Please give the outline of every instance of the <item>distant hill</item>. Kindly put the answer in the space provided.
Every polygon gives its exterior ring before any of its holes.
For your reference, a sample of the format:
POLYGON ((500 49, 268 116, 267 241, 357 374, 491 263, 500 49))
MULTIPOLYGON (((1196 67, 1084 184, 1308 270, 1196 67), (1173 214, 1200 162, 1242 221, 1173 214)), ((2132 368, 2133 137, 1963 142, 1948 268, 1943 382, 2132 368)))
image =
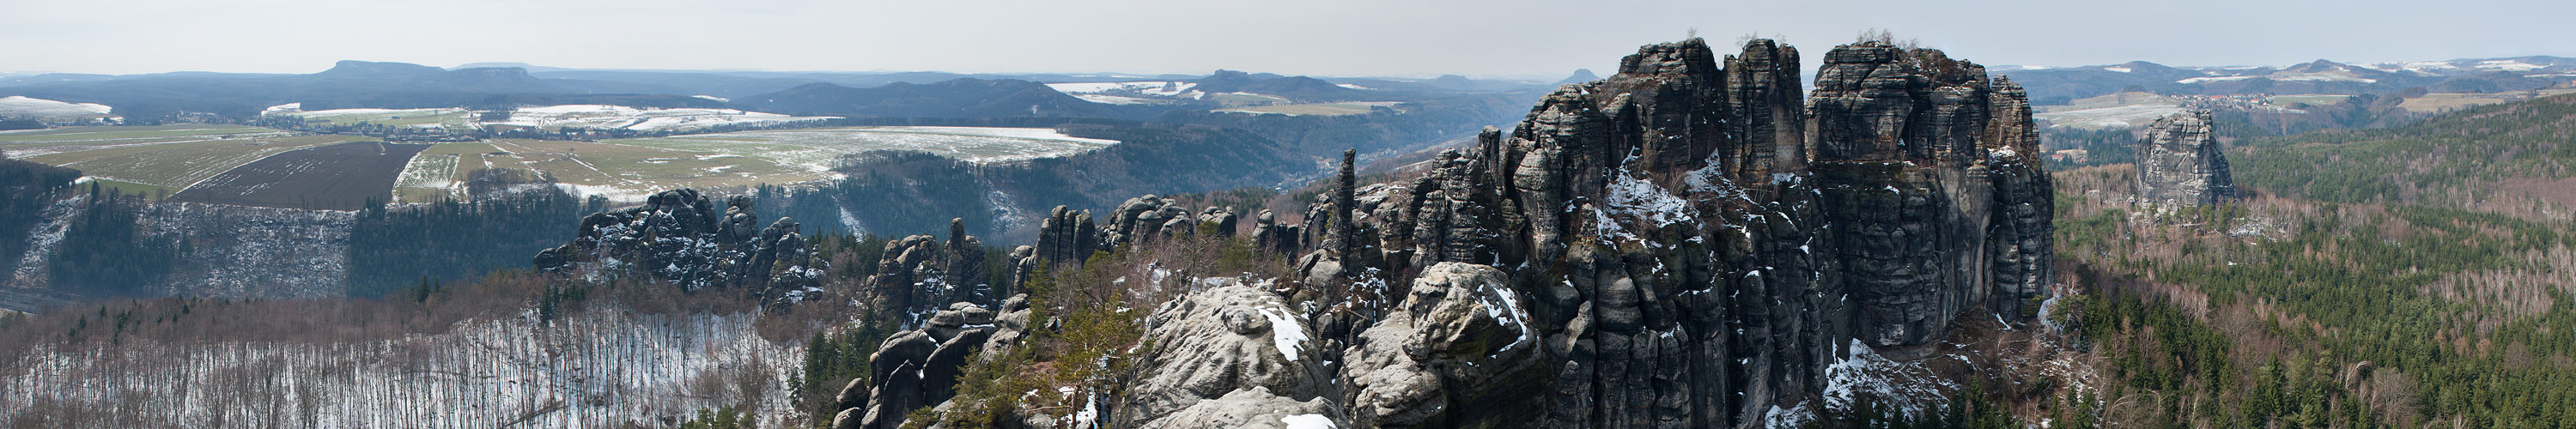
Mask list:
POLYGON ((2576 204, 2576 148, 2576 116, 2576 93, 2512 103, 2481 106, 2441 115, 2406 126, 2383 129, 2324 130, 2286 138, 2258 141, 2237 160, 2237 181, 2320 201, 2443 204, 2481 201, 2471 193, 2542 191, 2536 196, 2562 204, 2576 204))
POLYGON ((1228 70, 1218 70, 1207 77, 1195 81, 1197 90, 1209 93, 1243 92, 1284 97, 1301 102, 1358 100, 1370 96, 1366 91, 1342 87, 1320 79, 1302 76, 1284 76, 1266 73, 1250 73, 1228 70))
POLYGON ((1582 83, 1601 79, 1589 69, 1578 69, 1573 74, 1566 78, 1555 83, 1558 85, 1570 84, 1577 83, 1582 83))

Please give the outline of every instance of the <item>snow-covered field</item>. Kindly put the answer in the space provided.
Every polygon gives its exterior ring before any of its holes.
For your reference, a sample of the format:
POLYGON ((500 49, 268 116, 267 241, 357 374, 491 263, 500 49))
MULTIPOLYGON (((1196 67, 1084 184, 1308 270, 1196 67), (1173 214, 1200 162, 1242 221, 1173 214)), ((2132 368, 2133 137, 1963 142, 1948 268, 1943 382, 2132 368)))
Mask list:
POLYGON ((1142 82, 1063 83, 1045 84, 1051 88, 1067 94, 1098 94, 1133 93, 1151 96, 1180 97, 1192 93, 1196 83, 1172 81, 1148 81, 1142 82))
POLYGON ((513 111, 508 121, 484 123, 488 125, 509 125, 552 129, 566 127, 663 131, 681 131, 728 125, 747 124, 764 124, 828 120, 837 117, 803 117, 730 109, 684 108, 647 108, 607 105, 560 105, 522 108, 513 111))
POLYGON ((1068 136, 1046 128, 949 127, 887 126, 753 131, 608 141, 609 143, 699 151, 767 159, 780 164, 799 166, 815 171, 825 170, 842 155, 878 150, 902 150, 923 151, 971 162, 999 162, 1063 156, 1117 144, 1115 140, 1093 139, 1068 136))
POLYGON ((19 96, 0 97, 0 117, 24 117, 45 120, 76 120, 110 116, 111 108, 105 105, 86 103, 72 103, 19 96))
POLYGON ((134 340, 113 344, 43 345, 16 362, 0 361, 0 422, 31 416, 64 427, 126 427, 180 424, 195 427, 389 428, 614 427, 626 424, 660 425, 705 409, 749 403, 762 427, 784 427, 791 412, 784 389, 798 353, 797 345, 772 343, 754 333, 751 314, 639 314, 611 308, 540 323, 531 310, 493 320, 468 320, 439 333, 369 341, 168 343, 134 340))
POLYGON ((330 122, 336 124, 355 124, 361 122, 392 126, 405 126, 425 128, 441 128, 458 132, 470 131, 478 128, 474 121, 475 114, 467 109, 457 108, 391 109, 360 108, 307 111, 301 109, 301 103, 289 103, 263 109, 262 116, 289 116, 301 118, 308 122, 315 121, 330 122))
POLYGON ((424 154, 417 155, 407 163, 397 180, 393 194, 395 202, 429 202, 404 200, 401 188, 439 189, 450 195, 462 195, 461 183, 454 179, 461 157, 455 154, 424 154))
POLYGON ((1141 81, 1135 82, 1055 83, 1046 85, 1060 92, 1092 102, 1108 104, 1139 104, 1152 103, 1158 100, 1199 99, 1206 97, 1206 93, 1194 90, 1195 83, 1172 81, 1141 81))

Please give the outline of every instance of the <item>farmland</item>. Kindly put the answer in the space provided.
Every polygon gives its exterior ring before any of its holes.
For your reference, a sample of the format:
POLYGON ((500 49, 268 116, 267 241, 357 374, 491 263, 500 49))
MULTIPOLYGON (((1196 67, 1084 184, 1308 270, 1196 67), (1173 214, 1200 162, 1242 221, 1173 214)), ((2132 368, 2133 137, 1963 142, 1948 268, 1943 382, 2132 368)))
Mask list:
POLYGON ((2529 91, 2510 91, 2487 94, 2471 93, 2436 93, 2426 94, 2420 97, 2406 99, 2399 107, 2418 113, 2436 113, 2483 105, 2505 103, 2576 92, 2576 88, 2549 88, 2529 91))
POLYGON ((680 108, 644 108, 608 105, 560 105, 520 108, 511 113, 509 120, 491 124, 534 128, 551 131, 568 127, 581 128, 679 131, 729 125, 767 124, 826 120, 834 117, 800 117, 732 109, 680 108))
POLYGON ((491 144, 507 154, 483 154, 472 161, 460 161, 459 173, 481 168, 515 168, 541 172, 561 183, 573 186, 588 194, 602 194, 614 199, 637 199, 655 191, 683 187, 728 187, 807 182, 826 178, 826 174, 817 170, 782 165, 766 159, 715 152, 599 142, 524 140, 494 140, 491 144))
POLYGON ((1045 128, 930 127, 859 127, 756 131, 600 141, 499 139, 483 142, 424 145, 344 144, 368 140, 357 136, 305 135, 257 127, 191 125, 146 127, 91 127, 0 133, 0 148, 14 157, 82 170, 88 183, 153 197, 170 196, 179 200, 283 207, 346 208, 372 198, 396 202, 424 202, 472 197, 467 186, 480 170, 519 170, 550 179, 584 193, 631 201, 656 191, 684 187, 719 188, 811 182, 836 177, 829 167, 843 155, 879 150, 921 151, 973 162, 1005 162, 1067 155, 1112 145, 1117 141, 1070 137, 1045 128), (361 197, 357 188, 371 188, 361 197))
POLYGON ((251 127, 196 125, 172 125, 148 127, 80 127, 0 134, 0 150, 6 150, 12 157, 81 170, 87 176, 132 184, 181 189, 231 169, 274 154, 320 145, 361 140, 352 136, 299 136, 280 131, 251 127))
POLYGON ((411 109, 343 109, 312 111, 301 111, 299 103, 273 107, 262 114, 298 117, 309 123, 325 123, 339 125, 350 125, 360 123, 402 127, 441 128, 453 132, 465 132, 478 128, 473 112, 460 108, 411 109))
POLYGON ((2140 92, 2126 92, 2075 100, 2069 105, 2036 107, 2034 117, 2057 126, 2064 126, 2090 129, 2119 128, 2142 125, 2164 116, 2185 111, 2182 100, 2166 96, 2140 92))
POLYGON ((840 128, 758 131, 608 141, 608 143, 706 152, 768 159, 783 165, 793 165, 816 171, 827 169, 832 161, 843 155, 878 150, 921 151, 972 162, 1000 162, 1062 156, 1116 144, 1117 141, 1071 137, 1043 128, 933 127, 845 127, 840 128))
POLYGON ((349 210, 362 207, 370 200, 382 200, 412 157, 430 145, 354 142, 311 147, 280 153, 229 170, 189 187, 169 199, 175 201, 278 207, 349 210))

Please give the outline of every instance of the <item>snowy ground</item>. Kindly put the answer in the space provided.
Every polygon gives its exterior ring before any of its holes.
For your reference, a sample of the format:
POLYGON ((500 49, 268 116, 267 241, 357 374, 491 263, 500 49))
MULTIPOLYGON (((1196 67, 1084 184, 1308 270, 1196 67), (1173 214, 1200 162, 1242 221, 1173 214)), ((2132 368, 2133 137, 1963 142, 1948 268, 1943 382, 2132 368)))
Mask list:
POLYGON ((25 117, 51 121, 58 120, 76 120, 110 116, 111 108, 105 105, 86 103, 72 103, 19 96, 0 97, 0 117, 25 117))
POLYGON ((551 129, 565 127, 667 131, 684 131, 725 125, 782 123, 827 120, 837 117, 804 117, 729 109, 679 108, 644 108, 608 105, 558 105, 520 108, 514 111, 508 121, 484 123, 488 125, 509 125, 551 129))
POLYGON ((480 128, 474 123, 475 113, 461 108, 395 109, 382 109, 364 108, 309 111, 302 110, 300 102, 268 107, 261 114, 265 116, 292 116, 311 122, 318 121, 345 125, 363 122, 391 126, 403 126, 423 128, 440 128, 455 132, 465 132, 480 128))
POLYGON ((454 179, 462 157, 455 154, 430 154, 424 153, 416 155, 409 161, 397 180, 392 196, 396 202, 430 202, 428 201, 414 201, 404 198, 402 188, 442 189, 446 195, 463 195, 463 183, 454 179))
POLYGON ((754 131, 676 136, 650 139, 613 140, 608 143, 700 151, 768 159, 780 164, 800 166, 817 171, 826 170, 839 156, 877 150, 906 150, 923 151, 971 162, 999 162, 1063 156, 1113 145, 1118 141, 1072 137, 1048 128, 938 127, 888 126, 754 131))
POLYGON ((1162 98, 1193 98, 1202 93, 1192 90, 1196 83, 1172 81, 1146 81, 1142 82, 1065 83, 1046 84, 1051 88, 1070 95, 1095 94, 1118 95, 1129 95, 1162 98))
MULTIPOLYGON (((1873 401, 1879 408, 1919 417, 1937 414, 1972 383, 1983 383, 1987 390, 2019 391, 2030 388, 2023 383, 2045 380, 2056 387, 2051 398, 2073 391, 2099 391, 2101 384, 2100 357, 2074 349, 2069 334, 2046 319, 2054 315, 2058 301, 2053 298, 2044 303, 2039 322, 2010 326, 1997 319, 1963 320, 1952 325, 1955 331, 1938 343, 1906 349, 1874 349, 1854 340, 1849 346, 1849 356, 1827 367, 1825 391, 1809 400, 1775 405, 1764 418, 1769 427, 1800 427, 1817 419, 1820 414, 1846 415, 1861 401, 1873 401)), ((2059 286, 2059 293, 2072 291, 2059 286)))
POLYGON ((783 427, 791 411, 784 388, 799 352, 793 344, 775 344, 755 335, 749 314, 646 315, 617 310, 596 310, 542 324, 529 314, 463 322, 443 333, 373 341, 164 343, 133 341, 110 346, 87 344, 42 346, 17 362, 0 361, 0 405, 0 420, 41 412, 67 427, 118 427, 123 422, 182 423, 202 427, 372 428, 612 427, 632 423, 655 425, 705 409, 751 402, 761 427, 783 427))
POLYGON ((170 234, 190 244, 179 257, 182 268, 167 294, 184 296, 268 299, 337 297, 346 293, 348 238, 356 214, 348 211, 313 210, 192 203, 158 203, 145 214, 146 234, 170 234))

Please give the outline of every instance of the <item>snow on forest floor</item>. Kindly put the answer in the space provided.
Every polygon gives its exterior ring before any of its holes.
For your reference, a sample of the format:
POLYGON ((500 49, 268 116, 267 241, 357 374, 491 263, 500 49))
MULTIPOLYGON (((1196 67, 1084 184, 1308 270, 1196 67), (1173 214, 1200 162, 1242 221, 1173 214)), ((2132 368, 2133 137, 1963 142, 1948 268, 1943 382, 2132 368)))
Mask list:
POLYGON ((2063 389, 2098 391, 2101 382, 2099 357, 2076 349, 2068 335, 2044 321, 2051 313, 2043 311, 2040 323, 2004 324, 1991 313, 1977 312, 1963 314, 1951 324, 1952 333, 1936 343, 1904 348, 1871 348, 1856 340, 1849 344, 1849 356, 1831 364, 1825 371, 1826 389, 1810 399, 1775 405, 1764 417, 1770 427, 1801 427, 1825 415, 1847 415, 1867 400, 1876 408, 1918 417, 1937 415, 1972 384, 1983 384, 1987 390, 2023 391, 2028 383, 2045 382, 2063 389))
POLYGON ((189 344, 131 341, 120 344, 50 344, 28 352, 18 362, 0 361, 0 404, 0 422, 36 414, 67 427, 154 425, 178 422, 207 427, 372 428, 612 427, 630 424, 660 425, 705 409, 749 403, 764 427, 783 427, 792 411, 784 389, 798 352, 793 344, 775 344, 755 334, 752 314, 638 314, 621 310, 597 310, 541 324, 531 311, 499 320, 468 320, 443 333, 361 342, 224 342, 189 344))

